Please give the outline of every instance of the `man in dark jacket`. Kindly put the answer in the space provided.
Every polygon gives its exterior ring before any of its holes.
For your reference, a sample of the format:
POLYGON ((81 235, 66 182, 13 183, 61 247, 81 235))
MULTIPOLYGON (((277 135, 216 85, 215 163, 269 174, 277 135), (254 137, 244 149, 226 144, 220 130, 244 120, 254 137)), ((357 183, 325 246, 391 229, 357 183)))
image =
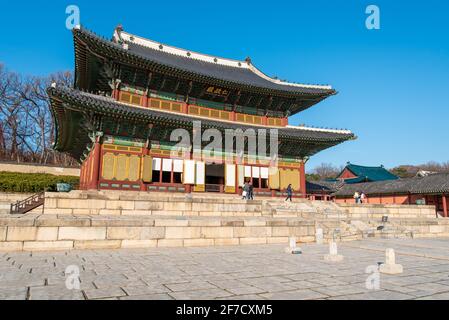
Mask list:
POLYGON ((253 200, 254 198, 254 188, 251 182, 249 185, 249 195, 248 199, 253 200))
POLYGON ((289 201, 292 202, 292 197, 293 191, 292 186, 293 185, 289 184, 286 191, 287 191, 287 197, 285 201, 291 200, 289 201))

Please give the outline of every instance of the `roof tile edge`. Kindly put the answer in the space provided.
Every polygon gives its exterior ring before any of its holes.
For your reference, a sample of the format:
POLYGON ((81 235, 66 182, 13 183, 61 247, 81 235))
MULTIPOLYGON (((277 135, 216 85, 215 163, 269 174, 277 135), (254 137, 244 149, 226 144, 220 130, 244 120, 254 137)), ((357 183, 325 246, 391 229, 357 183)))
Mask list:
POLYGON ((288 125, 286 128, 302 130, 310 131, 323 132, 335 133, 344 134, 353 134, 353 132, 349 130, 330 129, 321 128, 317 128, 304 126, 297 126, 288 125))

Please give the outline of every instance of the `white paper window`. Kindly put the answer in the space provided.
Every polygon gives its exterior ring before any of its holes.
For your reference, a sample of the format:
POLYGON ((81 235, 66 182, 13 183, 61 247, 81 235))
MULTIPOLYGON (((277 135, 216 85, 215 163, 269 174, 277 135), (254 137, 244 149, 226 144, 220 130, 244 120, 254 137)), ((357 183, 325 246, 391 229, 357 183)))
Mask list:
POLYGON ((197 162, 196 167, 196 185, 204 185, 205 183, 205 163, 203 162, 197 162))
POLYGON ((261 169, 261 178, 264 179, 268 179, 269 177, 269 168, 263 167, 261 169))
POLYGON ((260 176, 260 168, 258 167, 252 167, 252 177, 255 178, 259 178, 260 176))
POLYGON ((233 187, 235 187, 236 175, 236 166, 227 164, 226 167, 226 186, 233 187))
POLYGON ((171 172, 172 170, 172 166, 173 160, 171 159, 163 159, 162 166, 162 170, 165 172, 171 172))
POLYGON ((185 168, 183 178, 184 176, 184 184, 195 184, 195 161, 193 160, 185 160, 184 164, 185 168))
POLYGON ((153 158, 153 170, 160 171, 161 169, 161 163, 162 161, 161 160, 163 159, 157 158, 153 158))
POLYGON ((245 174, 245 177, 249 177, 250 178, 252 174, 251 167, 252 166, 245 166, 245 172, 244 170, 245 174))
POLYGON ((183 173, 183 169, 184 161, 182 160, 174 160, 174 166, 173 164, 174 169, 173 171, 177 173, 183 173))

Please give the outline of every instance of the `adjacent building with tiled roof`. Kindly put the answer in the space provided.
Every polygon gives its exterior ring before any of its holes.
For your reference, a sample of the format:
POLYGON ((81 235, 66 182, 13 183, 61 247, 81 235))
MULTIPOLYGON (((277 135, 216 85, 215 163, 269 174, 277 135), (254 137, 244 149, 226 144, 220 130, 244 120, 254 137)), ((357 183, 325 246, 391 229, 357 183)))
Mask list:
POLYGON ((391 180, 396 180, 399 178, 384 168, 384 166, 374 167, 364 166, 352 164, 348 162, 346 166, 342 171, 337 177, 338 180, 344 180, 346 184, 366 182, 382 181, 391 180))
POLYGON ((446 217, 448 216, 449 190, 449 173, 440 173, 426 176, 403 179, 389 180, 351 184, 344 184, 338 191, 333 194, 337 202, 354 202, 353 196, 355 192, 363 192, 367 197, 367 202, 377 204, 377 203, 386 204, 414 204, 419 203, 435 205, 437 212, 446 217))

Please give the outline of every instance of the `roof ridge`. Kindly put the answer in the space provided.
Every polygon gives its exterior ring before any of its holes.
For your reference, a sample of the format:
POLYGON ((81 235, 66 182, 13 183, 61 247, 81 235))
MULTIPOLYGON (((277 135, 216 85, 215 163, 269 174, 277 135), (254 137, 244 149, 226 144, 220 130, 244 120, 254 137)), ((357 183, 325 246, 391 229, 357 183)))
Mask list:
POLYGON ((267 75, 253 64, 250 58, 246 58, 245 60, 239 60, 221 57, 219 56, 206 54, 181 48, 175 46, 169 45, 127 32, 121 28, 117 28, 114 30, 113 39, 120 41, 136 44, 142 47, 165 52, 177 56, 186 58, 229 67, 247 69, 254 73, 258 76, 266 80, 276 84, 296 87, 318 89, 329 90, 333 90, 332 86, 328 85, 312 84, 307 84, 284 81, 271 77, 267 75))
POLYGON ((348 166, 354 166, 366 168, 382 168, 386 170, 387 170, 384 166, 380 165, 381 166, 366 166, 360 165, 349 163, 348 166))
MULTIPOLYGON (((199 58, 203 56, 205 57, 217 59, 217 61, 206 61, 207 62, 220 64, 219 60, 227 61, 237 63, 233 65, 226 64, 226 66, 238 68, 244 68, 248 65, 248 61, 232 59, 214 55, 202 53, 182 48, 142 37, 137 35, 122 31, 119 38, 126 42, 132 43, 139 46, 151 49, 158 51, 163 50, 163 52, 170 54, 200 61, 204 61, 205 60, 199 58), (173 49, 167 51, 166 48, 173 49), (125 39, 123 39, 123 35, 125 35, 125 39)), ((114 33, 114 37, 118 36, 117 31, 114 33)))

